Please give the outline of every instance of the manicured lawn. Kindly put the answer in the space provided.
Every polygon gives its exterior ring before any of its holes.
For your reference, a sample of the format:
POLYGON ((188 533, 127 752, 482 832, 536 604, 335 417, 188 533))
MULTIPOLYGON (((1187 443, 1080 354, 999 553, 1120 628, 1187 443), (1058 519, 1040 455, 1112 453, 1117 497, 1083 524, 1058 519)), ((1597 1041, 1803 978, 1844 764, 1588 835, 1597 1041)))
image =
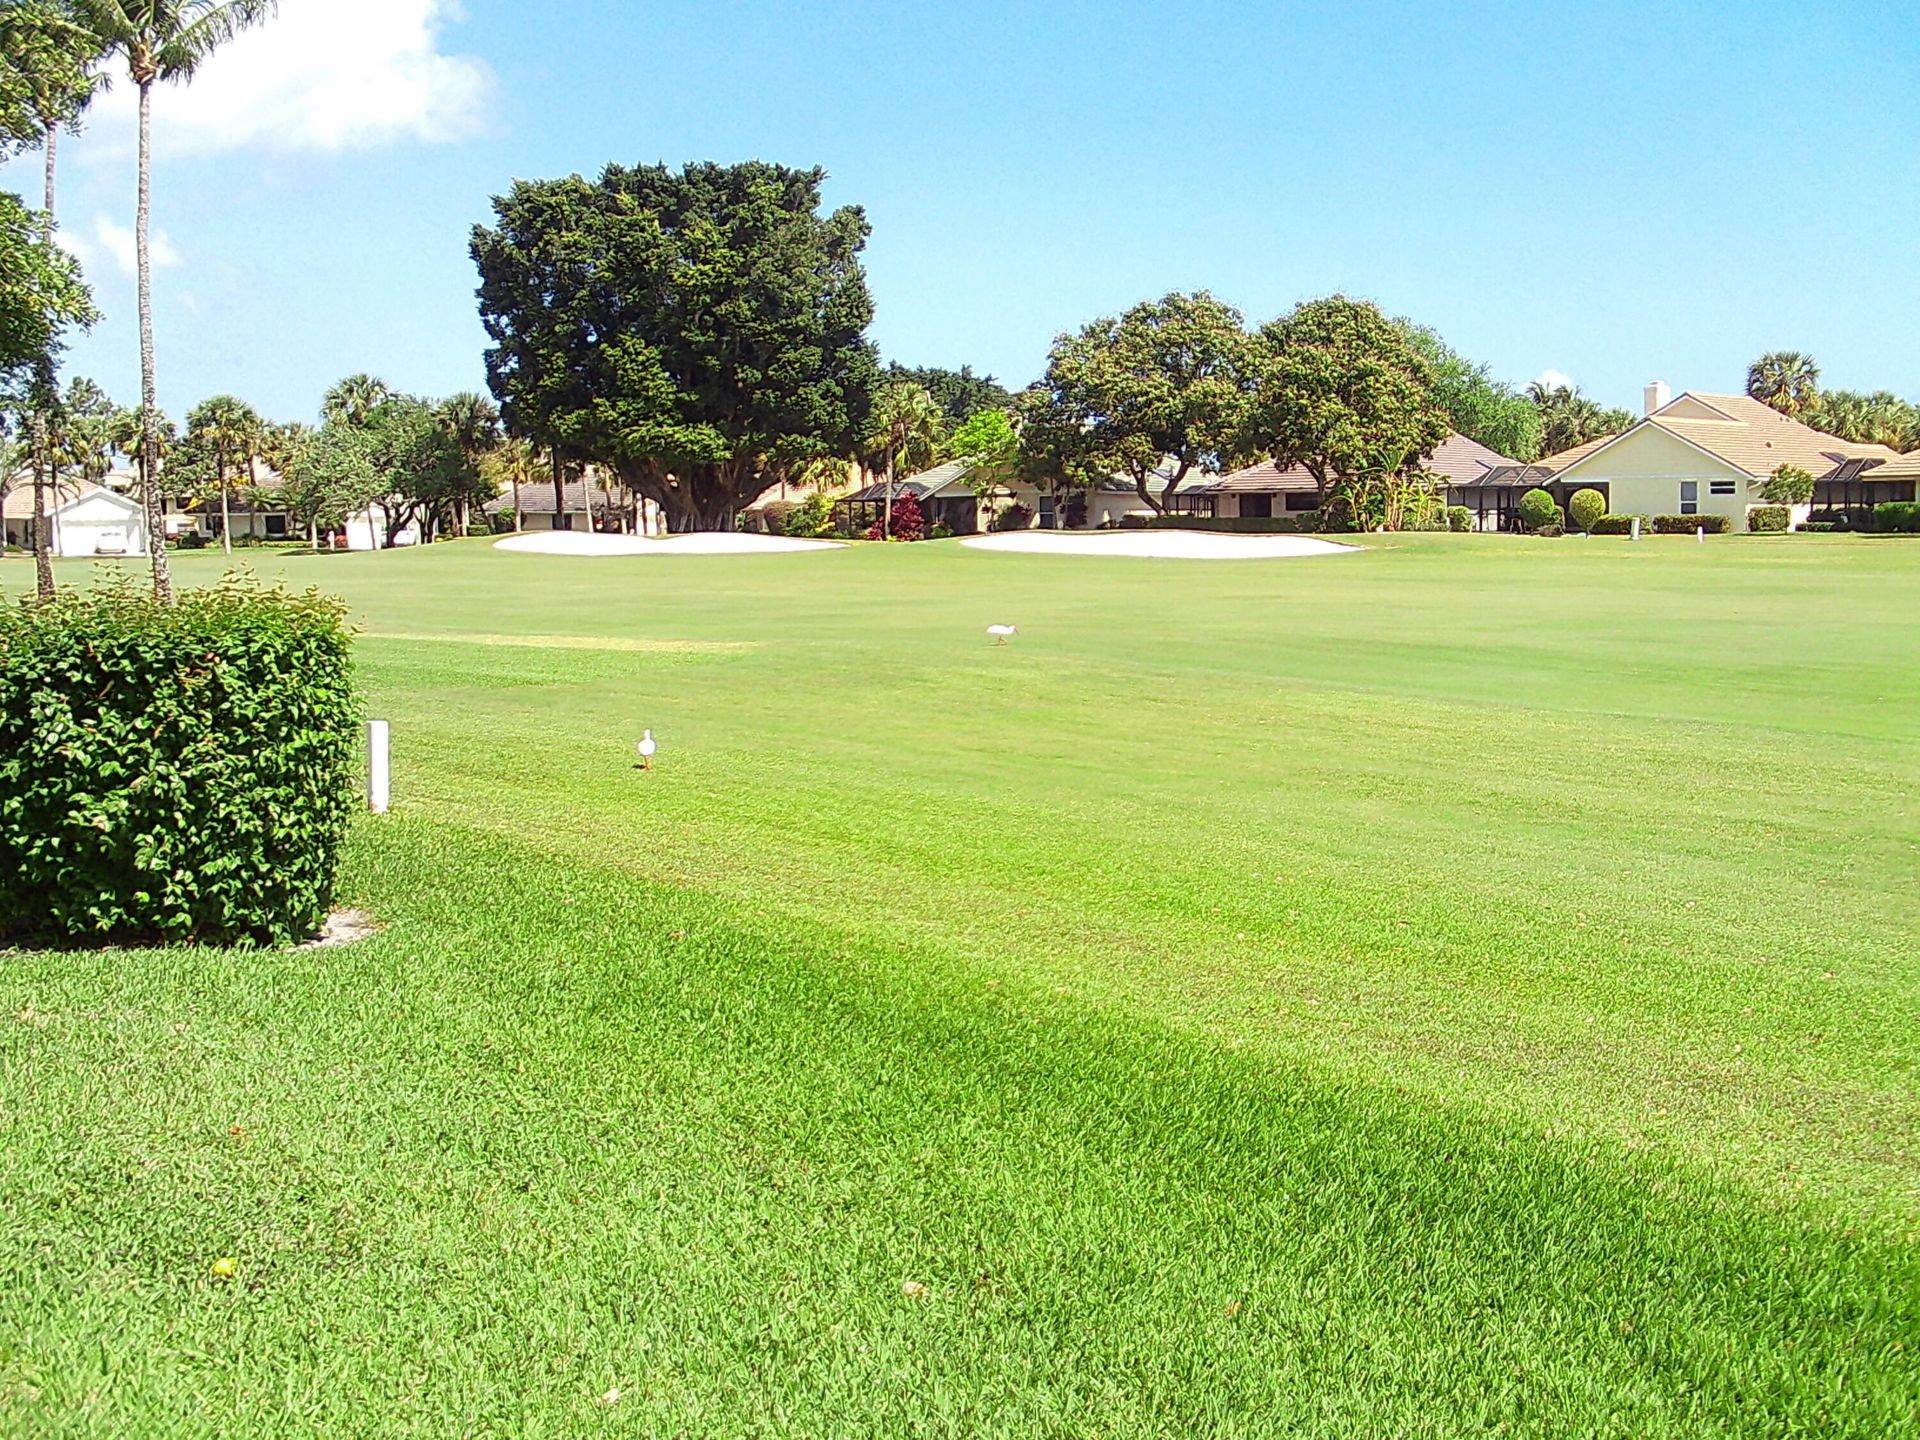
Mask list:
MULTIPOLYGON (((1210 564, 985 555, 941 544, 794 556, 568 561, 459 544, 374 556, 256 555, 255 568, 345 594, 358 612, 368 710, 394 722, 396 814, 358 829, 344 888, 388 924, 357 947, 276 955, 175 951, 0 958, 0 1434, 1896 1435, 1920 1427, 1920 744, 1920 544, 1803 537, 1709 543, 1408 536, 1344 559, 1210 564), (661 738, 657 771, 632 768, 642 727, 661 738)), ((211 582, 220 558, 188 555, 182 579, 211 582)))

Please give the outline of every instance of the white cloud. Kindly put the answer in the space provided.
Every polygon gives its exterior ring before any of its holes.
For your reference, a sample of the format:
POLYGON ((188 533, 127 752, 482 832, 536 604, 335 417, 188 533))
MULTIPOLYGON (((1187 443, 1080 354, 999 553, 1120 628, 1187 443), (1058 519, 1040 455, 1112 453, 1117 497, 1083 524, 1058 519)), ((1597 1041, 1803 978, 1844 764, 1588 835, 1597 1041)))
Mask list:
POLYGON ((1550 390, 1562 388, 1572 389, 1576 387, 1572 377, 1556 369, 1549 368, 1536 377, 1535 382, 1550 390))
MULTIPOLYGON (((134 230, 102 214, 96 216, 90 229, 72 230, 63 227, 57 233, 57 242, 77 258, 85 270, 97 273, 109 263, 121 276, 134 277, 137 271, 136 238, 134 230)), ((149 234, 150 262, 155 270, 178 267, 182 261, 181 255, 165 231, 156 229, 149 234)))
MULTIPOLYGON (((216 52, 189 83, 155 87, 154 129, 156 153, 166 156, 248 148, 342 151, 404 140, 438 143, 467 138, 483 128, 494 89, 494 72, 476 56, 442 54, 440 44, 443 25, 463 18, 457 0, 281 0, 279 12, 216 52)), ((113 89, 99 103, 88 130, 95 136, 132 135, 135 90, 118 75, 113 89)))

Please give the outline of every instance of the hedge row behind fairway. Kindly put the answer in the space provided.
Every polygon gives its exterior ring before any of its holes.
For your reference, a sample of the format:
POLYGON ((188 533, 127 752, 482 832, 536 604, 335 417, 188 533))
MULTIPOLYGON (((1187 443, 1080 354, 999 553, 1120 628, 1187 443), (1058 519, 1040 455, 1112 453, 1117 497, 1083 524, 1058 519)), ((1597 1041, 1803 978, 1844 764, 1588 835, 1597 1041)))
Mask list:
POLYGON ((138 940, 283 942, 309 934, 325 916, 350 806, 354 725, 344 608, 335 600, 228 583, 164 607, 129 589, 66 596, 47 607, 15 606, 0 610, 0 939, 76 943, 138 940))

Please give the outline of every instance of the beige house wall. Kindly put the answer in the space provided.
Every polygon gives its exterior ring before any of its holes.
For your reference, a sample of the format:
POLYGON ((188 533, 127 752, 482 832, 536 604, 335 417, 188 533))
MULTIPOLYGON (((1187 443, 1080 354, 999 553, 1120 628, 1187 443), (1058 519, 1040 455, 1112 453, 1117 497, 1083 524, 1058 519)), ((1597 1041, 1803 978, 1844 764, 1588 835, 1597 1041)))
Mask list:
POLYGON ((1570 491, 1583 485, 1607 485, 1610 511, 1617 514, 1680 515, 1682 483, 1692 480, 1698 487, 1697 513, 1727 516, 1732 531, 1745 532, 1747 507, 1760 501, 1759 484, 1740 469, 1653 425, 1645 425, 1560 472, 1555 478, 1570 491), (1714 481, 1732 482, 1732 494, 1713 494, 1714 481))

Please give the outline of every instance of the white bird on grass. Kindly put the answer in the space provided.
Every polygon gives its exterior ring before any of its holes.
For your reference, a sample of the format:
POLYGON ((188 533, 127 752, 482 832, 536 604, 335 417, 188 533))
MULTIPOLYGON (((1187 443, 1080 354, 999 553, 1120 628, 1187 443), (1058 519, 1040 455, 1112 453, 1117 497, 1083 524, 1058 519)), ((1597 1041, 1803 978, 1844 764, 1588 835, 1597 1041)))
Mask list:
POLYGON ((994 639, 992 643, 1004 645, 1008 639, 1017 633, 1017 626, 1010 624, 994 624, 987 627, 987 634, 994 639))
POLYGON ((636 744, 636 749, 641 759, 641 765, 644 770, 651 770, 653 758, 657 749, 657 744, 649 727, 644 731, 642 739, 636 744))

